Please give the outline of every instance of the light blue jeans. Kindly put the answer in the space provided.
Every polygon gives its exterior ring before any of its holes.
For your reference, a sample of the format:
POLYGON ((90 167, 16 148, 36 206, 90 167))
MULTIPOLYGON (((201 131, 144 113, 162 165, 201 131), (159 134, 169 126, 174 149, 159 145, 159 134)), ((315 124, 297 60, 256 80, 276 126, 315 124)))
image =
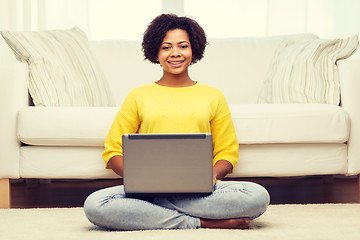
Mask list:
POLYGON ((156 197, 150 201, 136 198, 130 198, 126 196, 123 186, 117 186, 104 189, 92 193, 86 200, 84 204, 84 210, 86 215, 90 222, 101 227, 119 230, 139 230, 162 229, 189 229, 200 228, 200 218, 209 219, 222 219, 241 218, 246 217, 252 219, 257 218, 265 212, 269 204, 270 200, 268 192, 260 185, 250 182, 228 181, 217 181, 214 192, 210 195, 204 197, 192 196, 156 197))

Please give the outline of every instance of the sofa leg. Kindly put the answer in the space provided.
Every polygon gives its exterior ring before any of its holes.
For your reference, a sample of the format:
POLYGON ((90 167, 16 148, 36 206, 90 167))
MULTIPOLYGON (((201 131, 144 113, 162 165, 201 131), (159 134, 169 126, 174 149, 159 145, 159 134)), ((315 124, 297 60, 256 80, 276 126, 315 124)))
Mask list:
POLYGON ((0 179, 0 209, 6 209, 10 208, 10 180, 8 179, 0 179))

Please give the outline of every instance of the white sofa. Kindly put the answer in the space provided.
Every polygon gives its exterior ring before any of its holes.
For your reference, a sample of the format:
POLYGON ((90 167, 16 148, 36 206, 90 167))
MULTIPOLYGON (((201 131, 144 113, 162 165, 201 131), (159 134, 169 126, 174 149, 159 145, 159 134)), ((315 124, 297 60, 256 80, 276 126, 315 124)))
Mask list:
MULTIPOLYGON (((194 80, 219 88, 225 95, 230 107, 240 146, 238 165, 229 177, 271 177, 340 174, 349 175, 358 175, 360 171, 360 61, 353 57, 338 62, 341 91, 341 106, 329 104, 258 104, 258 98, 270 68, 277 47, 283 37, 267 38, 219 39, 210 39, 204 59, 191 67, 190 74, 194 80)), ((102 157, 103 143, 114 117, 126 94, 133 88, 159 79, 162 73, 160 66, 154 65, 143 60, 140 43, 120 40, 104 41, 91 41, 90 45, 110 85, 118 107, 33 107, 27 90, 28 78, 27 64, 17 61, 7 44, 0 39, 0 187, 0 207, 9 207, 9 179, 25 178, 68 179, 87 179, 118 178, 113 172, 104 168, 102 157)))

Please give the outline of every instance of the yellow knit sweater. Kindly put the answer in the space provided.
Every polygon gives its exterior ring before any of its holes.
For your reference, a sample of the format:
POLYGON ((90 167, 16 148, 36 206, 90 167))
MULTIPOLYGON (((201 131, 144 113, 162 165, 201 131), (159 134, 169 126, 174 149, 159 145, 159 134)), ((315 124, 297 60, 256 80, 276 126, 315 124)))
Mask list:
POLYGON ((103 153, 103 158, 107 166, 108 161, 115 155, 122 155, 122 135, 126 133, 212 133, 214 150, 213 153, 214 158, 213 164, 220 160, 228 160, 234 167, 238 160, 238 144, 230 112, 227 103, 223 94, 215 88, 198 83, 190 87, 174 88, 161 86, 155 83, 150 84, 139 87, 131 91, 125 99, 120 110, 115 118, 105 142, 105 150, 103 153))

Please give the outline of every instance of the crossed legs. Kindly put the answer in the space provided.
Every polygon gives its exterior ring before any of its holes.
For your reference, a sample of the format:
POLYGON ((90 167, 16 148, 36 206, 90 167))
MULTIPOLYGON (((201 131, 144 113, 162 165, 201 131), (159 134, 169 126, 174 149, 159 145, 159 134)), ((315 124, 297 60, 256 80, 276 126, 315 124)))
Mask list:
POLYGON ((261 186, 255 183, 247 182, 217 181, 213 194, 205 197, 183 197, 177 196, 164 198, 160 197, 154 198, 151 202, 140 199, 126 197, 123 186, 119 186, 105 189, 96 192, 90 195, 85 202, 84 207, 86 215, 91 222, 102 227, 120 230, 172 229, 183 228, 248 228, 251 220, 258 217, 265 212, 269 203, 269 196, 267 191, 261 186))

